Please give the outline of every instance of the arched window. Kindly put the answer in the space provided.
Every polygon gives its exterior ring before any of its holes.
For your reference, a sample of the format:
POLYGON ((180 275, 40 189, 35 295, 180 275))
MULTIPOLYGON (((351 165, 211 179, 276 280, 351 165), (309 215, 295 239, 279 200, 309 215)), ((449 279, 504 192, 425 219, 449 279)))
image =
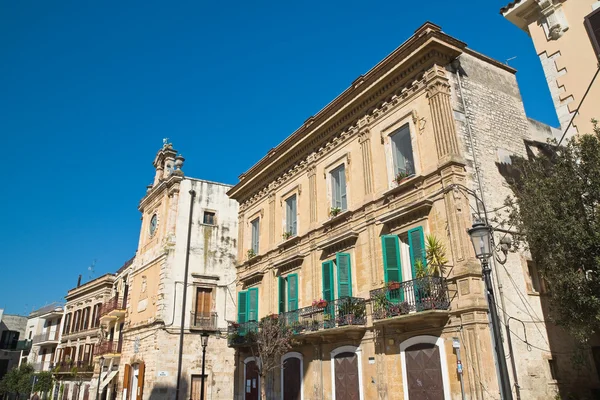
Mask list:
POLYGON ((422 335, 410 338, 404 341, 400 344, 400 354, 401 356, 404 399, 408 400, 411 398, 426 398, 434 400, 438 400, 450 399, 449 378, 444 343, 444 339, 440 337, 422 335))
POLYGON ((363 392, 362 364, 361 361, 361 351, 360 347, 352 346, 344 346, 336 348, 331 353, 332 397, 337 399, 354 398, 364 399, 363 392))
POLYGON ((291 352, 282 356, 281 379, 281 400, 303 400, 303 357, 301 353, 295 352, 291 352))

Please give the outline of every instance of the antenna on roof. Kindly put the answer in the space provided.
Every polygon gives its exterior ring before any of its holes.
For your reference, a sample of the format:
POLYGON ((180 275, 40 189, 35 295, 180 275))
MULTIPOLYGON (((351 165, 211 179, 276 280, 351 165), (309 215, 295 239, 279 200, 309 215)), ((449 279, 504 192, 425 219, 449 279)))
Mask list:
POLYGON ((509 61, 513 60, 517 58, 517 56, 513 56, 515 57, 508 58, 505 62, 506 65, 509 65, 509 61))
POLYGON ((89 280, 92 280, 95 270, 96 259, 94 259, 94 260, 90 266, 88 268, 88 276, 89 280))

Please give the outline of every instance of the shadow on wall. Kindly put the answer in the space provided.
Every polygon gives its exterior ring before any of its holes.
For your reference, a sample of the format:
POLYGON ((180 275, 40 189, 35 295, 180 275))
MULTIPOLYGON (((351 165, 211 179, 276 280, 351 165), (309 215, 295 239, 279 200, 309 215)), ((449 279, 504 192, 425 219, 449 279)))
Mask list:
MULTIPOLYGON (((176 388, 174 385, 170 385, 157 384, 153 388, 150 394, 149 400, 172 400, 176 398, 176 388)), ((187 380, 183 379, 180 386, 180 393, 179 400, 189 400, 187 399, 197 400, 192 397, 189 384, 187 380)), ((199 399, 199 393, 198 396, 199 399)))

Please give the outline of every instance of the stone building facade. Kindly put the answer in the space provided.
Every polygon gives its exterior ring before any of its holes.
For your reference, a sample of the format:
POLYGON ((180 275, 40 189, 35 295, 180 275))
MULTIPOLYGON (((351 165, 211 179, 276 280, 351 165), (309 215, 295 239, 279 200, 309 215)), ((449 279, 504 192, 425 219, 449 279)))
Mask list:
MULTIPOLYGON (((562 130, 566 129, 599 67, 600 53, 600 1, 594 0, 514 0, 500 10, 502 15, 530 36, 541 61, 562 130), (590 39, 591 34, 596 39, 590 39), (592 46, 596 42, 596 49, 592 46)), ((578 115, 574 118, 573 127, 569 129, 568 136, 578 133, 592 133, 591 118, 600 119, 598 105, 600 101, 600 79, 596 78, 595 82, 591 87, 578 115)))
POLYGON ((139 206, 142 218, 138 250, 129 273, 129 291, 124 329, 124 338, 119 367, 117 399, 132 400, 188 398, 199 399, 202 367, 202 334, 210 334, 206 351, 205 380, 206 399, 232 399, 234 352, 228 348, 225 334, 228 320, 235 320, 235 305, 233 299, 235 291, 235 257, 237 229, 237 204, 225 195, 231 186, 185 177, 181 169, 184 160, 173 148, 171 144, 165 144, 154 160, 155 178, 139 206), (179 346, 183 323, 183 346, 179 346))
POLYGON ((32 341, 32 350, 29 354, 27 361, 33 365, 36 371, 50 371, 53 366, 56 354, 56 350, 61 337, 61 324, 64 311, 64 307, 59 304, 52 304, 33 311, 28 317, 26 334, 26 338, 32 341))
MULTIPOLYGON (((442 33, 439 27, 427 22, 409 39, 323 109, 244 174, 228 194, 240 203, 238 243, 238 320, 230 329, 230 345, 236 349, 235 399, 258 400, 257 360, 249 350, 256 321, 274 313, 295 331, 293 349, 282 358, 282 368, 267 381, 267 391, 284 399, 367 399, 460 398, 462 377, 466 399, 500 398, 480 262, 476 261, 467 231, 481 205, 471 193, 485 201, 490 219, 510 192, 498 168, 516 154, 525 156, 527 147, 558 133, 526 117, 513 69, 468 48, 465 43, 442 33), (426 269, 426 240, 430 234, 445 245, 448 262, 441 276, 426 269), (458 375, 454 342, 460 345, 463 373, 458 375)), ((548 399, 556 395, 555 359, 548 345, 547 321, 542 320, 539 280, 528 257, 508 246, 506 253, 498 246, 494 268, 506 353, 514 360, 522 399, 548 399), (509 350, 507 332, 512 332, 513 351, 509 350)), ((496 244, 510 232, 495 231, 496 244)), ((511 367, 513 392, 518 390, 511 367)))
POLYGON ((62 323, 60 339, 52 368, 56 379, 56 385, 54 392, 58 392, 58 400, 86 400, 92 397, 97 382, 92 380, 95 365, 94 360, 95 352, 103 334, 100 323, 100 311, 103 305, 111 296, 115 278, 114 274, 109 273, 80 285, 81 276, 76 287, 68 291, 62 323))
POLYGON ((3 309, 0 309, 0 379, 11 369, 19 366, 21 359, 28 354, 31 348, 31 342, 26 339, 26 331, 27 317, 18 315, 5 314, 3 309))

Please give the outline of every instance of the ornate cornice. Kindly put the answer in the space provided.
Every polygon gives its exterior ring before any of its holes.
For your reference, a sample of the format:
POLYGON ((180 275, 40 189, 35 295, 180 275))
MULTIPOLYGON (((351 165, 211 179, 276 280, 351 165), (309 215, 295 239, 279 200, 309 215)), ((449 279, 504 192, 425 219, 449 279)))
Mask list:
POLYGON ((242 204, 256 196, 262 197, 266 186, 271 182, 277 183, 291 174, 305 169, 308 156, 334 145, 336 140, 342 140, 358 131, 358 121, 376 117, 386 112, 386 107, 391 107, 393 101, 400 102, 421 88, 422 73, 435 64, 445 65, 460 54, 467 45, 442 33, 439 28, 432 24, 425 24, 407 41, 346 90, 318 114, 308 119, 304 125, 269 153, 248 171, 240 176, 240 182, 229 191, 228 195, 242 204))
POLYGON ((138 206, 138 211, 143 212, 148 205, 153 203, 156 199, 164 195, 164 192, 167 191, 168 195, 171 195, 179 190, 178 184, 185 178, 182 176, 172 175, 169 179, 162 181, 157 185, 148 191, 148 192, 144 198, 142 198, 138 206))

